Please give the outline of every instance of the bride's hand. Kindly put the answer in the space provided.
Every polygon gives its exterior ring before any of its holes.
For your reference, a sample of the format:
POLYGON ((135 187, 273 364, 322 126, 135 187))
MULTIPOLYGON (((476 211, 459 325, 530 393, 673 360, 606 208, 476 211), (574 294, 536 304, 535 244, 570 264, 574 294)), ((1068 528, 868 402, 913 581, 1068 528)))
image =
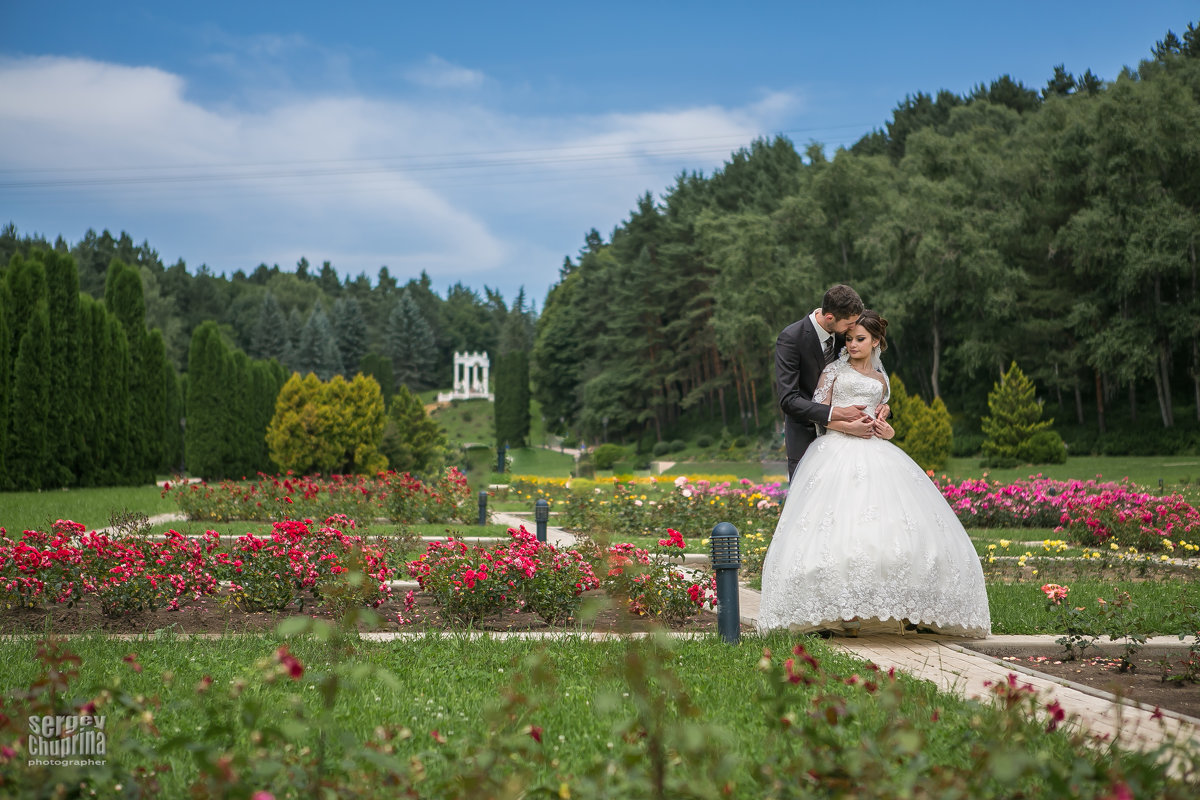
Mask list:
POLYGON ((866 439, 872 438, 876 434, 874 428, 874 424, 870 417, 864 415, 861 419, 843 423, 841 429, 844 433, 866 439))
POLYGON ((883 419, 876 419, 873 424, 873 429, 874 435, 878 436, 883 439, 888 440, 892 439, 895 434, 894 430, 890 424, 883 419))

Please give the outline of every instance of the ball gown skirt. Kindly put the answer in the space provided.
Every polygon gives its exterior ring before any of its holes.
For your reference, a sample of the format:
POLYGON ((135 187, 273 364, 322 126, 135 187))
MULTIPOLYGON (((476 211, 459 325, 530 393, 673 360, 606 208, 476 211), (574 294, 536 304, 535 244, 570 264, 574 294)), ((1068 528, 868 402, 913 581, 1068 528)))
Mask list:
POLYGON ((859 619, 858 632, 903 632, 904 621, 940 632, 971 637, 986 637, 990 631, 990 618, 981 563, 967 534, 936 486, 919 466, 897 446, 880 438, 862 439, 831 431, 817 439, 798 465, 764 564, 759 629, 842 630, 844 620, 859 619))

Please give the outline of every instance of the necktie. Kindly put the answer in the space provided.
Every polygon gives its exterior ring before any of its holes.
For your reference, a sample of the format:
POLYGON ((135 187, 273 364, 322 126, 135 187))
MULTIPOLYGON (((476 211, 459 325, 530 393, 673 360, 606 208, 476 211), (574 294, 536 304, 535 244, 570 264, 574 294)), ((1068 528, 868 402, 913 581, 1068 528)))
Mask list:
POLYGON ((835 337, 831 335, 826 340, 824 348, 824 359, 826 366, 833 361, 835 357, 834 342, 835 337))

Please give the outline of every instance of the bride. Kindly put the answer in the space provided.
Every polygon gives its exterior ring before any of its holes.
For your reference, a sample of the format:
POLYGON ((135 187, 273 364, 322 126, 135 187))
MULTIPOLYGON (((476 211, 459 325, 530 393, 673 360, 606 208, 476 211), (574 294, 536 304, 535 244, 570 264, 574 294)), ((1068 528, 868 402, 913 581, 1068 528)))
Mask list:
MULTIPOLYGON (((840 432, 837 422, 809 448, 793 475, 789 492, 764 563, 758 628, 762 631, 779 628, 807 631, 902 633, 917 626, 937 632, 983 638, 990 633, 990 619, 982 569, 971 541, 938 489, 919 466, 890 441, 895 431, 883 420, 874 421, 873 435, 863 438, 840 432)), ((867 309, 846 334, 846 351, 825 369, 812 400, 837 406, 864 405, 868 414, 889 396, 889 385, 878 356, 885 347, 886 320, 867 309)))

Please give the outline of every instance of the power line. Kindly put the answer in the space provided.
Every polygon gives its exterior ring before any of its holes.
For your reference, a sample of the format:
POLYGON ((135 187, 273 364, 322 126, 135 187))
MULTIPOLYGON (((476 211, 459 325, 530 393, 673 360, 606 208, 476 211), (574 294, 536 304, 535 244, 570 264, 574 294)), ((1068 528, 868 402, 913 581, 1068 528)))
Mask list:
MULTIPOLYGON (((745 142, 744 135, 730 135, 684 138, 547 148, 434 155, 391 156, 327 160, 307 160, 180 167, 144 167, 52 168, 4 169, 0 173, 46 173, 163 172, 168 174, 123 175, 118 177, 82 177, 36 180, 12 180, 0 182, 0 189, 50 189, 107 186, 231 181, 236 182, 378 174, 404 175, 410 173, 495 169, 507 167, 547 167, 594 162, 655 159, 725 153, 729 145, 717 145, 716 141, 745 142), (651 144, 682 143, 690 143, 686 146, 637 150, 651 144), (373 165, 318 168, 318 165, 362 164, 369 163, 373 165), (268 167, 284 167, 277 171, 268 167), (714 142, 704 146, 699 142, 714 142)), ((829 128, 795 129, 787 133, 854 127, 834 126, 829 128)))

